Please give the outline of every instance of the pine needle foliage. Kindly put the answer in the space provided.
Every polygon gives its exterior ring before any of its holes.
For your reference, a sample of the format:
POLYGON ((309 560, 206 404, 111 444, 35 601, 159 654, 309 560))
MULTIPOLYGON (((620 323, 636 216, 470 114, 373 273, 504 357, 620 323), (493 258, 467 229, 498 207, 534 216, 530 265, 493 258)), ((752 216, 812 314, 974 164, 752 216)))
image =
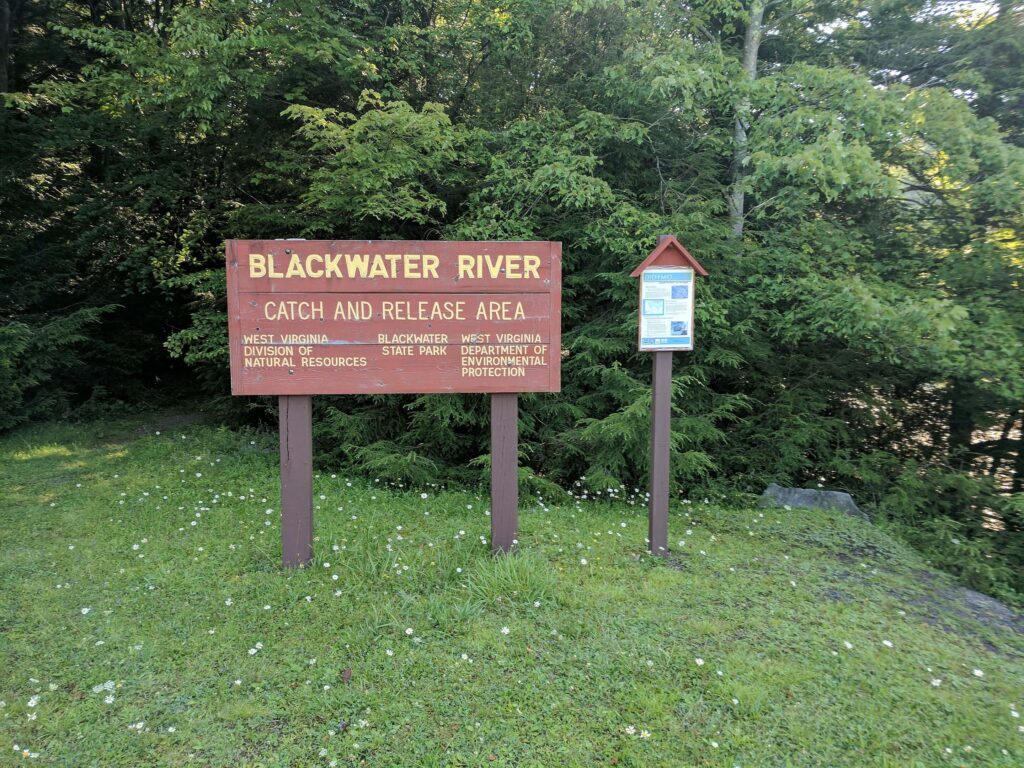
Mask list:
MULTIPOLYGON (((153 4, 130 1, 19 3, 2 35, 0 142, 0 430, 41 414, 67 413, 102 402, 141 403, 172 381, 224 404, 228 399, 223 241, 230 238, 544 239, 564 243, 562 394, 521 397, 523 487, 640 487, 646 476, 650 362, 636 351, 637 287, 629 273, 664 233, 676 233, 711 273, 698 287, 696 352, 676 357, 673 399, 673 484, 690 493, 756 493, 768 482, 849 489, 976 585, 1022 590, 1020 509, 1024 483, 1024 103, 1024 19, 1012 2, 983 8, 943 3, 739 3, 430 1, 153 4), (751 65, 750 34, 761 41, 751 65)), ((478 483, 485 477, 490 411, 481 395, 317 398, 317 454, 323 464, 400 481, 478 483)), ((234 404, 238 420, 272 419, 272 400, 234 404)))

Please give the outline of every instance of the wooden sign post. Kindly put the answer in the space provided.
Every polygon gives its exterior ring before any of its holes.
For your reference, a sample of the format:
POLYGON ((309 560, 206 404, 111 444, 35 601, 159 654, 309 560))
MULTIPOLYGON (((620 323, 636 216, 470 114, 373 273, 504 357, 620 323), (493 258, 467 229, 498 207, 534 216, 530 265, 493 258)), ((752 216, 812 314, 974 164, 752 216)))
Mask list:
POLYGON ((692 351, 694 334, 693 315, 697 275, 707 276, 707 272, 672 235, 660 235, 656 249, 630 274, 640 279, 639 350, 653 352, 650 475, 649 524, 648 543, 651 554, 663 556, 668 554, 668 514, 672 396, 672 351, 692 351))
POLYGON ((312 395, 321 394, 444 393, 490 393, 492 422, 492 550, 509 551, 516 536, 518 498, 517 393, 560 390, 561 243, 549 242, 317 241, 227 241, 227 275, 232 395, 275 395, 279 397, 283 560, 288 567, 309 563, 312 557, 312 395))

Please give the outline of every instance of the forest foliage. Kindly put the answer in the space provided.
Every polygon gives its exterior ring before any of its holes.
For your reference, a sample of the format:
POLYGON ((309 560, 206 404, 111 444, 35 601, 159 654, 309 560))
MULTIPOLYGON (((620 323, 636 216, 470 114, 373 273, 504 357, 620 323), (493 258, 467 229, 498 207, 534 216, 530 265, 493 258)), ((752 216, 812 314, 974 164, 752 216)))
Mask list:
MULTIPOLYGON (((628 275, 662 233, 675 233, 711 273, 701 286, 695 353, 676 356, 672 445, 674 485, 687 494, 757 492, 768 482, 843 488, 968 583, 1011 597, 1024 589, 1024 14, 1019 6, 888 0, 696 0, 440 0, 140 1, 0 0, 0 430, 34 418, 98 412, 114 403, 138 403, 169 382, 186 381, 197 396, 229 401, 223 243, 227 238, 545 239, 564 243, 563 392, 520 399, 523 482, 545 490, 580 482, 593 491, 645 482, 651 361, 636 351, 636 282, 628 275)), ((481 395, 317 398, 316 430, 321 461, 399 482, 478 482, 488 462, 488 407, 481 395)), ((270 417, 272 401, 233 403, 250 418, 270 417)))

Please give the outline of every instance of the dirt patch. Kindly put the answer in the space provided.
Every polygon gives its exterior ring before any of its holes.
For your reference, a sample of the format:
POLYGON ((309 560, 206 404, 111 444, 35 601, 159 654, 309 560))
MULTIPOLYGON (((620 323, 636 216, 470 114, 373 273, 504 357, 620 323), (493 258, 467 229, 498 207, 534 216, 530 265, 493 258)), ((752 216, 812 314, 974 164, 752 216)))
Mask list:
POLYGON ((834 557, 841 562, 848 564, 858 564, 867 561, 882 558, 886 553, 881 549, 872 545, 860 544, 858 545, 850 545, 847 549, 833 553, 834 557))
POLYGON ((852 598, 848 595, 837 589, 829 588, 824 593, 824 597, 833 602, 847 603, 852 602, 852 598))
POLYGON ((688 567, 687 565, 680 556, 670 553, 664 559, 664 561, 669 568, 679 571, 687 571, 688 567))

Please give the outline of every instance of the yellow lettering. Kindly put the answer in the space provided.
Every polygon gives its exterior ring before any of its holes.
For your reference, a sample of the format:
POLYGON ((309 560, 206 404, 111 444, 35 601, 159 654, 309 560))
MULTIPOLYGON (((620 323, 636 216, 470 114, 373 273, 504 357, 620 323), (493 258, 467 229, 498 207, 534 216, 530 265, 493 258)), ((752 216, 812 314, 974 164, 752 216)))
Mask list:
POLYGON ((523 276, 520 271, 520 262, 522 257, 518 255, 507 255, 505 258, 506 267, 505 272, 505 277, 508 279, 519 279, 523 276))
POLYGON ((437 269, 439 262, 437 255, 432 255, 424 254, 422 258, 423 262, 423 278, 438 279, 437 269))
POLYGON ((267 320, 293 320, 297 319, 308 320, 324 318, 323 301, 291 301, 267 301, 264 306, 264 315, 267 320))
POLYGON ((485 302, 481 301, 477 306, 476 317, 477 320, 501 320, 505 321, 512 320, 525 319, 526 315, 523 306, 521 302, 516 302, 514 309, 511 301, 493 301, 485 302))
POLYGON ((341 254, 330 255, 325 253, 324 276, 329 278, 334 277, 340 278, 344 276, 340 266, 341 254))
POLYGON ((414 254, 404 254, 404 277, 410 279, 420 279, 422 276, 420 272, 419 256, 414 254))
POLYGON ((379 254, 374 256, 371 268, 368 276, 371 278, 378 278, 376 277, 384 278, 388 277, 387 269, 383 259, 379 254))
POLYGON ((272 278, 283 278, 284 274, 277 270, 275 270, 274 263, 274 258, 273 254, 268 254, 267 258, 268 260, 268 266, 267 277, 272 278))
POLYGON ((342 301, 340 300, 336 302, 333 320, 343 319, 347 321, 358 320, 367 320, 372 318, 372 304, 368 301, 342 301))
POLYGON ((250 278, 261 278, 266 276, 266 260, 264 255, 260 254, 249 254, 249 266, 250 278))
POLYGON ((484 254, 483 258, 486 263, 489 275, 492 279, 496 279, 500 276, 503 257, 497 255, 493 261, 489 254, 484 254))
POLYGON ((315 270, 311 265, 315 262, 319 262, 322 266, 324 262, 323 256, 315 254, 311 254, 306 257, 305 266, 305 271, 307 276, 313 278, 319 278, 324 277, 324 270, 322 267, 315 270))
POLYGON ((366 278, 369 259, 369 254, 344 254, 346 262, 348 275, 353 278, 357 277, 362 278, 366 278))
POLYGON ((460 279, 473 277, 474 257, 470 255, 458 255, 458 278, 460 279))
POLYGON ((526 255, 523 257, 524 261, 524 277, 528 278, 532 277, 539 280, 539 275, 540 257, 533 255, 526 255))
POLYGON ((287 271, 285 275, 286 278, 297 277, 307 277, 303 268, 301 258, 296 254, 292 254, 287 271))

